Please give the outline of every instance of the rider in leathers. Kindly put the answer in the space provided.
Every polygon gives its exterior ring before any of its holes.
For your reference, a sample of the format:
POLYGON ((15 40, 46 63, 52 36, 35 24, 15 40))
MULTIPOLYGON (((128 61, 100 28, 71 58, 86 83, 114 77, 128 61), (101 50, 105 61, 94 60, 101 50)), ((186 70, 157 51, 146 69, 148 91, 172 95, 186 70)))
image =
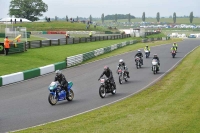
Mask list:
POLYGON ((58 81, 61 85, 62 89, 63 89, 67 92, 68 92, 67 85, 68 87, 68 82, 65 77, 61 72, 60 70, 56 70, 55 74, 56 72, 55 80, 53 81, 58 81))
POLYGON ((106 76, 110 81, 111 85, 113 85, 116 90, 116 87, 113 76, 112 71, 108 68, 110 67, 105 66, 104 69, 103 73, 101 75, 98 80, 100 80, 100 79, 103 75, 107 75, 106 76))
MULTIPOLYGON (((140 58, 141 62, 142 66, 143 64, 143 58, 142 60, 143 55, 141 51, 139 49, 138 52, 135 56, 136 58, 136 56, 140 58)), ((135 61, 136 61, 136 60, 135 59, 135 61)))
MULTIPOLYGON (((124 59, 120 59, 119 62, 119 66, 118 64, 117 69, 118 71, 120 67, 123 67, 126 73, 128 78, 130 78, 129 73, 127 66, 126 66, 124 61, 122 60, 124 59)), ((118 73, 118 72, 117 71, 117 73, 118 73)))

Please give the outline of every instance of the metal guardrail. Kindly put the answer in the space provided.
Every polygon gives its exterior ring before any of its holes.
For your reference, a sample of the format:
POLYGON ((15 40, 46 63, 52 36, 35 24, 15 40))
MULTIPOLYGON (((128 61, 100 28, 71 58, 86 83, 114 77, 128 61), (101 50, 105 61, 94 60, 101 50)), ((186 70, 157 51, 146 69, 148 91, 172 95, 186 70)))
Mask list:
POLYGON ((110 40, 126 38, 131 37, 130 34, 126 34, 122 35, 117 35, 101 36, 88 37, 74 38, 65 38, 49 40, 43 40, 27 41, 29 42, 25 43, 26 45, 26 49, 34 48, 38 48, 50 46, 64 45, 67 44, 75 44, 89 42, 93 42, 105 40, 110 40))

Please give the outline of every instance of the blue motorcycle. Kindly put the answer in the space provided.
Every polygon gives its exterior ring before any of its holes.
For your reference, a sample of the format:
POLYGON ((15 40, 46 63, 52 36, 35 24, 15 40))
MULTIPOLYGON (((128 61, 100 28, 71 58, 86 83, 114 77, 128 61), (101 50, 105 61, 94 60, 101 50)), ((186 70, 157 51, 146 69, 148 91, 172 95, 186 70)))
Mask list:
POLYGON ((68 82, 68 87, 67 85, 68 91, 69 92, 67 92, 61 88, 61 86, 59 82, 57 80, 56 82, 52 82, 49 86, 48 88, 50 92, 49 97, 48 95, 48 100, 51 105, 55 105, 58 101, 62 101, 67 99, 68 101, 72 101, 74 97, 74 93, 72 89, 71 88, 73 84, 72 82, 68 82))

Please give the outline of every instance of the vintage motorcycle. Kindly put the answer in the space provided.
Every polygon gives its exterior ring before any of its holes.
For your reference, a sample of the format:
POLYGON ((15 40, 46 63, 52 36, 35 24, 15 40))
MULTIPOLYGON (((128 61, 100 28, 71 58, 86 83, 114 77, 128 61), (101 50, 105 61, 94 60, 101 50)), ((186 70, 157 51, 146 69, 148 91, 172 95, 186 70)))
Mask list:
POLYGON ((111 84, 110 80, 108 78, 104 77, 103 76, 100 80, 101 86, 100 84, 99 90, 99 94, 101 98, 103 98, 107 95, 105 94, 108 93, 116 94, 116 88, 112 85, 111 84))
POLYGON ((49 86, 48 88, 50 92, 49 97, 48 95, 48 100, 51 105, 55 105, 58 101, 62 101, 67 99, 68 101, 72 101, 74 97, 74 93, 72 89, 71 89, 73 84, 72 82, 68 82, 68 87, 67 85, 68 92, 67 92, 61 88, 61 86, 59 82, 57 80, 56 82, 52 82, 49 86))
POLYGON ((119 83, 122 84, 124 80, 126 83, 128 80, 127 74, 124 68, 122 67, 120 67, 117 72, 119 76, 119 83))

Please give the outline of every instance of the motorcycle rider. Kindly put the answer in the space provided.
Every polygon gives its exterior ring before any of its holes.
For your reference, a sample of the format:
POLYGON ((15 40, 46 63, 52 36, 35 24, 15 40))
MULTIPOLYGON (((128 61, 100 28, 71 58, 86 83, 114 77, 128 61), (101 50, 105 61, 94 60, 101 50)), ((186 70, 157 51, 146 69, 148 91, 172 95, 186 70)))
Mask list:
MULTIPOLYGON (((136 56, 140 58, 141 63, 143 66, 143 58, 142 60, 143 55, 141 51, 139 49, 135 56, 136 58, 136 56)), ((136 63, 136 60, 135 61, 136 63)))
POLYGON ((174 42, 173 44, 173 48, 175 45, 177 51, 178 46, 176 42, 174 42))
POLYGON ((147 44, 146 47, 144 49, 145 52, 146 50, 149 51, 149 57, 150 55, 150 48, 147 44))
POLYGON ((176 46, 172 46, 171 49, 171 51, 175 51, 176 54, 176 49, 177 51, 176 46))
POLYGON ((104 66, 104 70, 102 74, 101 75, 98 80, 100 80, 100 79, 105 73, 105 76, 109 79, 112 86, 116 89, 116 87, 113 76, 112 72, 108 66, 104 66))
POLYGON ((68 87, 67 89, 68 85, 68 82, 65 77, 61 72, 60 70, 57 70, 55 71, 56 75, 54 81, 58 81, 61 85, 61 89, 64 89, 67 93, 68 91, 68 87))
POLYGON ((160 61, 158 56, 156 55, 158 54, 154 54, 154 56, 152 60, 155 59, 158 61, 158 65, 160 66, 160 61))
MULTIPOLYGON (((118 67, 117 65, 117 70, 119 70, 121 66, 122 67, 123 67, 125 71, 125 73, 126 73, 128 78, 130 78, 129 73, 127 66, 126 66, 124 61, 122 60, 124 59, 120 59, 119 62, 118 67)), ((117 71, 117 73, 118 73, 118 72, 117 71)))

